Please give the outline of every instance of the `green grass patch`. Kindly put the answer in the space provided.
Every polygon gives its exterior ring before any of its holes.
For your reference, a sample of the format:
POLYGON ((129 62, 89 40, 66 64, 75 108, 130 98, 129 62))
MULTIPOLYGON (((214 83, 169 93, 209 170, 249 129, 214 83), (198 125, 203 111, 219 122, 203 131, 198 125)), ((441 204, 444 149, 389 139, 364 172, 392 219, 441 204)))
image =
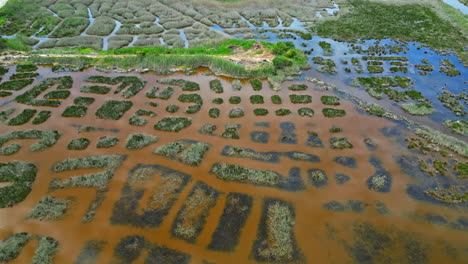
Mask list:
POLYGON ((252 95, 251 97, 250 95, 250 100, 251 104, 262 104, 264 103, 264 99, 263 96, 259 95, 252 95))
POLYGON ((383 88, 388 87, 396 87, 407 88, 412 86, 413 84, 411 78, 407 77, 397 76, 393 76, 395 77, 359 77, 353 80, 351 85, 357 87, 383 88))
POLYGON ((353 148, 353 146, 348 140, 346 137, 341 137, 343 138, 331 138, 330 141, 330 147, 333 149, 340 149, 353 148))
POLYGON ((68 207, 68 201, 64 199, 60 199, 50 196, 46 196, 41 199, 29 213, 27 218, 45 221, 57 220, 63 217, 68 207))
POLYGON ((15 153, 21 148, 21 144, 15 143, 3 148, 3 145, 10 140, 19 139, 40 139, 40 141, 32 145, 30 150, 34 152, 42 150, 50 147, 54 145, 60 137, 60 133, 54 130, 28 130, 24 131, 17 131, 9 133, 4 134, 0 134, 0 155, 10 155, 15 153))
POLYGON ((36 65, 32 64, 19 64, 18 66, 17 64, 16 71, 19 72, 33 72, 38 70, 38 67, 36 65))
POLYGON ((180 108, 179 106, 171 104, 172 105, 168 105, 166 108, 166 111, 170 113, 174 113, 178 111, 180 108))
POLYGON ((208 113, 211 118, 218 118, 220 115, 220 110, 217 108, 211 108, 208 113))
POLYGON ((95 98, 89 97, 78 97, 76 98, 75 98, 73 102, 74 102, 74 104, 83 106, 87 106, 92 104, 93 102, 94 104, 95 98))
POLYGON ((333 50, 331 44, 327 42, 323 41, 319 41, 318 43, 319 45, 323 50, 324 56, 332 56, 333 54, 333 50))
POLYGON ((66 108, 62 114, 63 117, 82 117, 86 115, 87 111, 87 107, 86 106, 76 105, 72 105, 74 106, 69 106, 66 108))
POLYGON ((270 112, 267 109, 263 108, 255 108, 253 111, 256 116, 264 116, 268 114, 270 112))
POLYGON ((80 87, 80 92, 87 93, 102 94, 106 94, 110 92, 111 88, 107 86, 93 85, 84 85, 80 87))
POLYGON ((302 95, 293 94, 289 95, 291 103, 298 104, 304 104, 311 103, 312 101, 312 96, 308 95, 302 95))
POLYGON ((329 108, 324 108, 323 107, 322 112, 325 117, 333 118, 334 117, 342 117, 346 115, 346 111, 345 110, 329 108))
POLYGON ((443 123, 446 127, 450 128, 453 133, 456 133, 464 136, 468 136, 468 121, 464 120, 447 120, 443 123))
POLYGON ((340 101, 338 97, 334 96, 321 96, 321 100, 322 104, 327 105, 333 105, 335 106, 340 105, 340 101))
MULTIPOLYGON (((325 20, 316 26, 315 30, 319 36, 332 38, 339 41, 357 42, 360 39, 378 39, 391 38, 406 41, 417 41, 437 49, 454 49, 460 54, 462 53, 467 41, 462 31, 454 26, 449 22, 439 17, 435 12, 434 8, 428 4, 411 3, 405 4, 396 4, 356 0, 352 0, 348 2, 350 6, 349 12, 340 16, 338 19, 331 19, 325 20)), ((461 60, 466 61, 465 54, 461 60)))
POLYGON ((71 93, 70 91, 52 91, 44 95, 44 98, 47 99, 65 99, 69 97, 71 93))
POLYGON ((118 120, 133 106, 133 102, 131 101, 126 101, 106 100, 103 105, 97 110, 96 115, 98 118, 112 120, 118 120))
POLYGON ((79 139, 74 139, 68 144, 67 148, 70 150, 82 150, 86 149, 89 145, 90 144, 90 140, 86 138, 77 138, 79 139))
POLYGON ((158 80, 158 82, 165 84, 173 85, 177 85, 181 87, 183 91, 199 91, 200 89, 200 87, 198 83, 182 79, 165 79, 163 80, 158 80))
POLYGON ((0 90, 11 90, 16 91, 20 90, 29 85, 33 83, 34 80, 32 79, 23 79, 19 80, 13 80, 4 82, 0 84, 0 90))
POLYGON ((279 109, 275 111, 275 114, 278 116, 282 116, 289 115, 291 114, 291 110, 287 109, 279 109))
POLYGON ((0 91, 0 97, 6 97, 11 95, 14 93, 5 91, 0 91))
POLYGON ((367 69, 369 72, 369 73, 376 74, 382 73, 384 70, 384 68, 380 66, 374 65, 369 65, 368 64, 367 69))
POLYGON ((217 105, 222 104, 224 103, 224 100, 221 98, 216 98, 212 100, 213 105, 214 104, 219 104, 217 105))
POLYGON ((16 233, 5 239, 4 239, 0 245, 0 261, 5 263, 15 259, 20 253, 23 248, 27 243, 30 240, 31 236, 30 234, 23 232, 21 233, 16 233))
POLYGON ((55 29, 50 35, 50 37, 55 38, 59 38, 77 36, 82 32, 88 27, 89 22, 88 18, 78 17, 68 17, 63 20, 55 29))
POLYGON ((217 163, 213 165, 210 173, 215 174, 217 178, 224 180, 231 181, 248 182, 258 184, 272 185, 277 183, 280 179, 280 177, 277 173, 273 171, 252 169, 237 165, 222 163, 217 163))
POLYGON ((241 103, 241 97, 237 96, 233 96, 229 98, 229 103, 233 104, 237 104, 241 103))
POLYGON ((302 108, 298 109, 298 114, 301 116, 307 116, 312 117, 314 116, 314 112, 313 109, 304 107, 305 108, 302 108))
POLYGON ((244 116, 245 114, 243 109, 241 108, 232 108, 229 113, 229 117, 232 118, 239 118, 244 116))
POLYGON ((408 69, 407 67, 403 67, 399 66, 400 67, 390 67, 390 71, 393 73, 400 72, 404 73, 408 73, 408 69))
POLYGON ((456 76, 461 74, 461 72, 457 70, 455 66, 451 61, 450 59, 443 59, 439 61, 439 71, 449 76, 456 76))
POLYGON ((216 93, 223 93, 224 91, 223 87, 220 80, 218 79, 214 79, 216 80, 212 80, 209 82, 210 88, 210 89, 216 93))
POLYGON ((35 180, 37 172, 37 168, 34 164, 23 162, 14 161, 7 163, 0 163, 0 182, 9 182, 13 183, 5 187, 0 188, 0 208, 11 207, 20 202, 24 200, 31 191, 33 183, 35 180))
POLYGON ((262 82, 258 79, 253 79, 249 80, 249 82, 251 85, 254 91, 258 91, 262 90, 263 86, 262 82))
POLYGON ((408 103, 406 104, 401 104, 400 107, 406 112, 412 115, 421 115, 421 116, 425 115, 429 115, 435 112, 434 108, 432 108, 432 106, 426 103, 408 103))
POLYGON ((155 98, 159 99, 166 100, 170 99, 174 92, 174 88, 170 87, 167 87, 159 93, 157 93, 157 92, 159 88, 157 87, 153 87, 147 92, 146 96, 149 98, 155 98))
POLYGON ((278 95, 273 95, 272 97, 271 95, 271 100, 273 104, 281 104, 282 102, 282 100, 280 96, 278 95))
POLYGON ((24 79, 35 78, 39 76, 39 73, 33 73, 28 72, 24 73, 20 73, 14 74, 10 76, 10 80, 24 79))
POLYGON ((303 84, 293 84, 288 87, 289 90, 294 91, 304 91, 308 89, 307 85, 303 84))
POLYGON ((96 146, 98 148, 109 148, 115 146, 119 141, 120 140, 116 137, 110 136, 104 136, 99 138, 97 143, 96 146))
POLYGON ((9 120, 7 124, 11 126, 17 126, 22 125, 30 121, 36 113, 38 111, 34 109, 24 109, 22 112, 15 117, 9 120))
POLYGON ((48 78, 40 84, 27 91, 21 95, 17 96, 15 100, 20 103, 29 105, 38 106, 44 106, 57 107, 61 105, 61 101, 57 100, 40 100, 36 99, 41 93, 57 84, 57 90, 68 89, 72 88, 73 80, 70 76, 65 76, 63 77, 48 78))
POLYGON ((177 132, 183 129, 188 127, 192 124, 192 120, 191 118, 179 117, 165 117, 157 123, 154 127, 157 130, 166 131, 177 132))
POLYGON ((144 134, 131 134, 127 139, 126 148, 132 150, 140 149, 156 142, 160 139, 159 138, 155 136, 144 134))
POLYGON ((46 121, 49 119, 52 113, 51 111, 43 110, 45 111, 40 111, 34 119, 33 118, 32 124, 36 124, 35 125, 44 123, 46 121))

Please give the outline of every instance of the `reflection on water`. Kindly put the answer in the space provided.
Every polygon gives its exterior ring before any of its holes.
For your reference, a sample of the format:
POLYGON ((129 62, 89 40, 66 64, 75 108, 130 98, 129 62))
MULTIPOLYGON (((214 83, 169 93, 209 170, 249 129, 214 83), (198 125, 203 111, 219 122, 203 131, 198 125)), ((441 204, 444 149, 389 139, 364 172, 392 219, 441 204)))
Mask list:
MULTIPOLYGON (((46 236, 59 243, 58 250, 42 252, 53 257, 56 263, 149 263, 160 260, 164 263, 256 263, 264 261, 280 263, 323 263, 378 262, 382 260, 391 263, 462 263, 466 257, 466 217, 462 207, 452 207, 420 201, 407 195, 408 184, 426 187, 425 176, 419 179, 403 173, 397 157, 406 156, 416 157, 401 144, 404 137, 413 133, 389 121, 361 113, 353 104, 343 98, 335 98, 340 105, 324 105, 322 96, 333 95, 308 82, 305 86, 290 86, 298 82, 285 82, 282 91, 273 91, 264 80, 261 91, 254 91, 249 81, 241 80, 241 90, 231 88, 233 79, 221 78, 222 91, 210 89, 210 82, 218 78, 201 71, 193 75, 175 74, 168 76, 132 73, 120 74, 99 72, 93 69, 77 73, 69 72, 53 73, 50 68, 39 68, 42 80, 0 99, 2 111, 11 107, 17 109, 0 125, 2 134, 30 129, 59 131, 61 135, 57 142, 38 152, 29 152, 30 146, 41 139, 13 139, 0 146, 0 154, 12 143, 22 143, 17 153, 1 156, 1 163, 22 161, 35 164, 38 170, 30 192, 22 202, 0 209, 1 240, 21 231, 31 234, 30 241, 39 241, 46 236), (36 96, 31 106, 17 103, 13 99, 47 79, 61 76, 71 76, 73 80, 70 97, 55 100, 61 102, 58 107, 34 106, 57 86, 52 86, 36 96), (7 124, 24 109, 51 110, 51 117, 42 124, 35 124, 30 120, 20 127, 7 124), (117 120, 97 118, 96 114, 110 99, 118 101, 130 101, 134 104, 117 120), (29 213, 46 196, 54 197, 49 204, 57 213, 61 203, 66 203, 66 211, 55 216, 28 218, 29 213), (155 130, 154 125, 169 116, 191 118, 191 124, 177 132, 155 130), (94 97, 83 117, 61 117, 66 108, 78 105, 77 97, 94 97), (136 76, 145 85, 143 90, 132 93, 132 85, 122 86, 122 79, 103 78, 90 82, 87 78, 96 75, 109 77, 136 76), (129 134, 153 135, 156 139, 133 150, 127 148, 129 134), (87 138, 91 144, 83 150, 68 150, 69 143, 76 138, 87 138), (160 80, 169 78, 192 80, 192 91, 175 84, 163 84, 160 80), (110 90, 106 95, 79 91, 85 85, 107 86, 110 90), (322 112, 324 107, 345 110, 345 117, 326 118, 322 112), (108 148, 96 146, 105 137, 116 137, 118 142, 108 148), (296 95, 310 95, 312 103, 291 104, 296 95), (144 126, 128 125, 135 115, 148 121, 144 126), (234 108, 243 108, 244 117, 231 118, 228 113, 234 108), (312 116, 299 116, 298 110, 306 107, 314 110, 312 116), (338 150, 336 142, 343 138, 353 145, 338 150), (255 108, 265 108, 269 114, 260 117, 254 114, 255 108), (221 110, 218 118, 209 117, 209 111, 212 107, 221 110), (290 109, 291 115, 279 116, 274 113, 279 109, 290 109), (251 100, 252 95, 263 96, 263 103, 254 104, 251 100), (197 101, 201 106, 194 114, 186 113, 197 101), (160 94, 167 86, 174 89, 170 96, 160 94), (168 113, 169 105, 179 106, 177 113, 168 113), (281 104, 274 104, 271 99, 273 95, 280 96, 281 104), (202 100, 186 101, 195 94, 200 95, 202 100), (234 128, 239 138, 228 137, 234 128), (238 95, 240 103, 229 99, 238 95)), ((13 261, 30 264, 38 243, 43 243, 42 248, 51 247, 46 242, 28 242, 13 261)), ((440 182, 460 181, 450 176, 428 178, 440 182)), ((16 71, 11 66, 5 80, 16 71)))

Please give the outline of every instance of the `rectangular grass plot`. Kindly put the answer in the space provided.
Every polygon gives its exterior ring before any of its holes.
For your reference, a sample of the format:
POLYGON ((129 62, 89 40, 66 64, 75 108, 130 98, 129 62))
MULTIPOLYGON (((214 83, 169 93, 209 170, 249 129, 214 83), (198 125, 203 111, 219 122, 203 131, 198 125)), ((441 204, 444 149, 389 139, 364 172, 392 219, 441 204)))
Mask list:
POLYGON ((239 242, 242 229, 246 222, 251 212, 253 200, 251 196, 239 193, 229 193, 227 198, 223 214, 219 222, 218 226, 213 234, 212 239, 208 247, 210 250, 223 251, 233 251, 239 242))
POLYGON ((115 204, 111 220, 111 224, 130 225, 141 228, 146 227, 157 227, 162 223, 163 219, 169 212, 179 195, 190 179, 190 175, 165 167, 157 165, 138 165, 130 171, 129 176, 121 192, 121 197, 115 204), (139 205, 146 193, 150 193, 149 197, 144 205, 139 205), (153 186, 154 181, 158 184, 153 186), (145 208, 140 212, 142 207, 145 208))
POLYGON ((192 190, 189 196, 184 202, 182 208, 178 213, 172 227, 172 235, 176 237, 191 243, 194 243, 204 226, 206 217, 209 215, 209 210, 214 206, 219 195, 218 191, 199 181, 192 190))
POLYGON ((294 221, 295 215, 294 210, 291 204, 282 200, 272 199, 266 199, 263 206, 262 215, 257 234, 257 238, 254 243, 252 253, 256 260, 264 262, 287 263, 295 261, 299 261, 303 258, 296 244, 294 232, 294 221))

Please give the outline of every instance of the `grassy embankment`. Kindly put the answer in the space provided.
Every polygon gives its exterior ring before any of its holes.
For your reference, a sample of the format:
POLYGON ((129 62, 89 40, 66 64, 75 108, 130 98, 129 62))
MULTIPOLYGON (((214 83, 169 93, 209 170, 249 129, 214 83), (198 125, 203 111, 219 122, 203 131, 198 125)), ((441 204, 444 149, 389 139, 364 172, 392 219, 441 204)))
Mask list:
POLYGON ((336 18, 331 18, 317 25, 313 29, 319 36, 328 37, 341 41, 355 42, 359 39, 376 39, 390 38, 408 41, 416 41, 435 49, 442 51, 454 50, 461 61, 468 65, 468 52, 464 49, 468 44, 467 31, 468 33, 468 15, 464 15, 459 11, 443 3, 436 5, 423 4, 414 2, 406 4, 392 4, 361 0, 351 0, 342 6, 343 11, 341 15, 336 18))
POLYGON ((279 80, 283 80, 287 75, 296 74, 302 69, 308 67, 306 56, 290 42, 271 43, 265 42, 261 42, 267 52, 271 51, 275 56, 274 61, 260 63, 254 68, 247 69, 244 65, 235 63, 219 56, 224 56, 235 55, 229 46, 239 46, 245 51, 251 48, 257 42, 252 40, 237 40, 233 39, 226 41, 219 45, 215 46, 195 47, 186 49, 182 48, 148 47, 139 47, 125 48, 108 51, 97 51, 87 48, 65 49, 53 49, 45 51, 40 51, 32 52, 29 61, 33 63, 44 64, 63 64, 81 66, 94 66, 106 68, 111 68, 115 67, 123 69, 146 69, 166 73, 172 69, 187 70, 202 67, 207 67, 217 73, 242 78, 254 77, 261 78, 272 78, 272 82, 279 80), (48 54, 48 56, 37 56, 44 53, 48 54), (67 56, 60 56, 67 53, 67 56), (95 57, 87 55, 97 55, 95 57))

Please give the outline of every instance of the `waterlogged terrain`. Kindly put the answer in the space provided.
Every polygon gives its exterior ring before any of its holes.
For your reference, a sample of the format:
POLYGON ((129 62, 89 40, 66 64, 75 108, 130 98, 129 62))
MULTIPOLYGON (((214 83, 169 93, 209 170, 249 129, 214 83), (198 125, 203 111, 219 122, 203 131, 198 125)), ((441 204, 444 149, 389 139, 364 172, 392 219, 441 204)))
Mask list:
POLYGON ((284 82, 281 90, 273 91, 266 80, 220 78, 203 69, 189 75, 178 73, 167 75, 103 72, 90 68, 82 72, 53 72, 52 68, 29 65, 5 67, 2 75, 0 106, 0 197, 0 261, 15 263, 259 263, 463 263, 468 258, 466 178, 466 147, 454 144, 448 149, 432 142, 428 131, 412 132, 396 122, 367 114, 343 95, 327 91, 331 86, 320 82, 284 82))

